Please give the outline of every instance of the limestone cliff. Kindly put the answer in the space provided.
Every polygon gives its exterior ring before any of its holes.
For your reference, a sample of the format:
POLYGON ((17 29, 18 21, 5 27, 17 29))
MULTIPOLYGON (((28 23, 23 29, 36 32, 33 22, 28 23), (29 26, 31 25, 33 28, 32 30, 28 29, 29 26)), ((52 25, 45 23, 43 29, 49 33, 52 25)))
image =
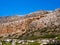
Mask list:
POLYGON ((1 17, 0 20, 0 38, 17 38, 21 36, 27 34, 25 33, 30 33, 36 31, 46 28, 46 27, 54 29, 54 27, 58 27, 58 31, 56 32, 60 32, 60 26, 59 28, 60 24, 60 9, 58 9, 54 11, 39 11, 28 14, 24 16, 17 16, 5 17, 1 17))

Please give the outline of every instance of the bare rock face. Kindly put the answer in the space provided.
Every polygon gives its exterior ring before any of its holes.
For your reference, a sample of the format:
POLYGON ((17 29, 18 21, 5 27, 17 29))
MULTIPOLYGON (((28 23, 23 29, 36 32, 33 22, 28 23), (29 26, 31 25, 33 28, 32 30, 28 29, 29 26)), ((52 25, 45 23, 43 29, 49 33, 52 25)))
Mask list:
POLYGON ((23 35, 28 32, 31 32, 42 29, 47 27, 55 29, 52 27, 59 26, 60 24, 60 9, 58 9, 56 10, 51 12, 47 11, 39 11, 29 14, 25 15, 27 16, 21 16, 23 17, 19 16, 18 16, 4 17, 0 18, 0 38, 18 38, 18 37, 23 35), (29 30, 31 31, 28 31, 29 30))

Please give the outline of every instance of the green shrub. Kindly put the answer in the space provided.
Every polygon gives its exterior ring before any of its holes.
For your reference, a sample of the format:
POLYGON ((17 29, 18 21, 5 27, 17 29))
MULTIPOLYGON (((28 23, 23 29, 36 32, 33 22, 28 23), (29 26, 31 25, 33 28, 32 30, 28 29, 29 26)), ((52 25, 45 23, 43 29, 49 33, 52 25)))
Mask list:
POLYGON ((48 34, 40 36, 40 38, 54 38, 58 35, 52 34, 48 34))
POLYGON ((34 42, 30 42, 27 44, 23 44, 26 45, 40 45, 40 43, 34 42))
POLYGON ((60 45, 60 43, 49 43, 47 44, 43 44, 46 45, 60 45))
POLYGON ((2 45, 12 45, 12 42, 8 42, 2 41, 2 45))
POLYGON ((56 40, 60 40, 60 35, 59 37, 58 35, 56 40))

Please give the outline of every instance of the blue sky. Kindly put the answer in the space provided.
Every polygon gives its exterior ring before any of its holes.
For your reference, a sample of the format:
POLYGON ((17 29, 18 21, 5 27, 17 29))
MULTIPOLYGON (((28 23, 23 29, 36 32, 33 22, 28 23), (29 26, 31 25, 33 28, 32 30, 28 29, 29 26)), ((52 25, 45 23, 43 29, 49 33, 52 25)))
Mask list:
POLYGON ((0 0, 0 16, 8 16, 21 15, 28 14, 28 13, 40 10, 53 10, 57 8, 60 8, 60 0, 0 0))

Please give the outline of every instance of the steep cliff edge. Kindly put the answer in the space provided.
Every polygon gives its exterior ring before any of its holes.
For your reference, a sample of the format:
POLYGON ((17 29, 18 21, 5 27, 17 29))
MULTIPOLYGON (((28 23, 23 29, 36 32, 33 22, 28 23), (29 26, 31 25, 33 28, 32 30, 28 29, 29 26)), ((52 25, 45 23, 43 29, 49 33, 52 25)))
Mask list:
POLYGON ((45 31, 42 33, 46 34, 44 33, 49 33, 49 34, 53 32, 53 33, 57 33, 60 34, 60 9, 57 9, 57 10, 50 12, 52 11, 39 11, 29 14, 28 14, 25 16, 18 16, 4 17, 0 18, 0 38, 18 38, 26 36, 28 33, 29 35, 34 33, 34 36, 36 32, 37 34, 38 35, 43 34, 35 31, 45 31), (45 28, 46 30, 43 29, 45 28), (47 28, 48 29, 46 29, 46 28, 47 28))

